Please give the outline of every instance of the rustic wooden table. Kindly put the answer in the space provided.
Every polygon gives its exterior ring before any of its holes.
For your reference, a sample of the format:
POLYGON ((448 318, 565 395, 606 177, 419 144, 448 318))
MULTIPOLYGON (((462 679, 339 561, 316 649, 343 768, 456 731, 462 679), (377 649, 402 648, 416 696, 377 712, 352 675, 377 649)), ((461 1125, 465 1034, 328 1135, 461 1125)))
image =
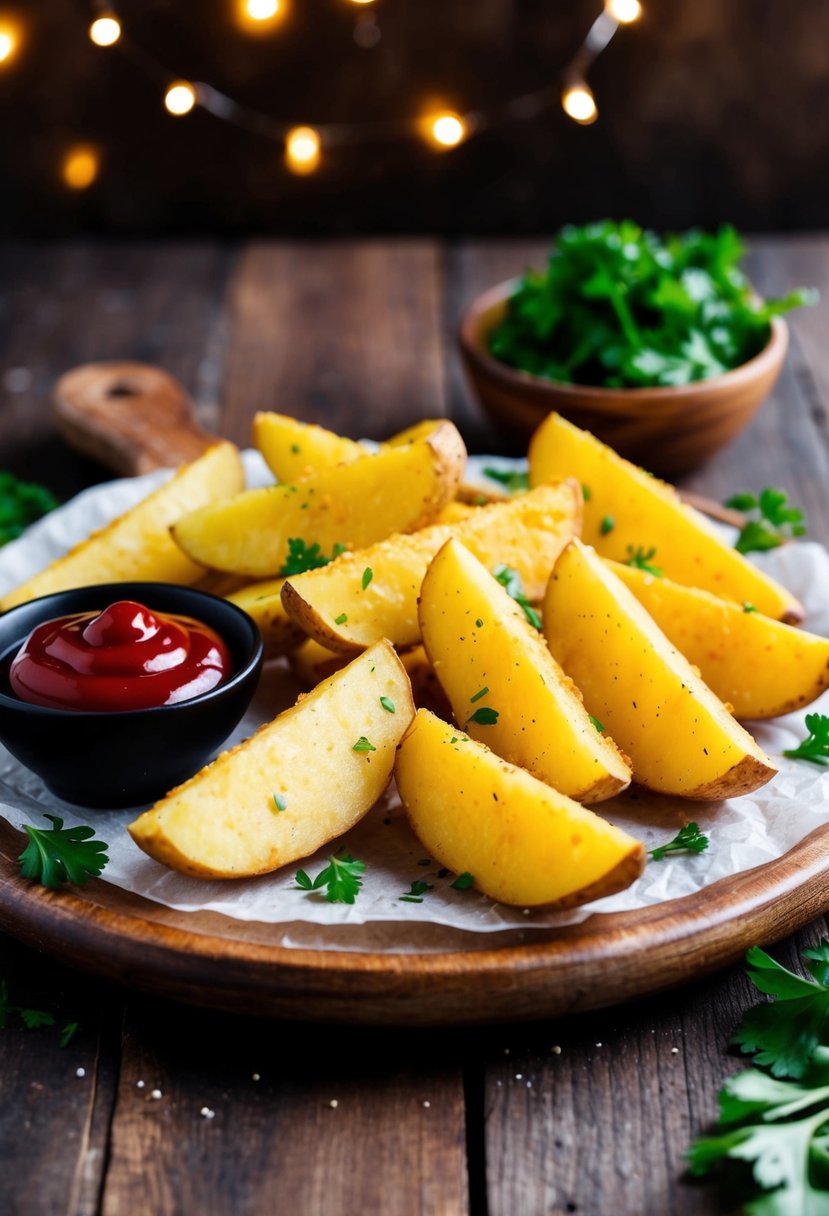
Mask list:
MULTIPOLYGON (((566 1021, 447 1031, 378 1031, 256 1022, 151 1000, 66 971, 47 957, 0 938, 0 975, 14 1004, 52 1011, 58 1029, 26 1030, 11 1022, 0 1034, 0 1213, 4 1216, 262 1216, 275 1210, 297 1216, 343 1216, 350 1213, 440 1216, 682 1216, 722 1211, 713 1191, 682 1181, 684 1149, 714 1115, 716 1090, 724 1074, 739 1067, 726 1042, 753 995, 740 968, 660 997, 566 1021), (81 1028, 67 1047, 59 1046, 59 1027, 77 1020, 81 1028)), ((88 359, 131 358, 162 364, 194 393, 205 425, 245 444, 253 410, 274 407, 356 435, 383 436, 427 414, 446 413, 459 423, 473 452, 505 450, 488 430, 465 389, 455 352, 454 330, 463 305, 478 291, 544 255, 542 241, 450 245, 419 240, 345 243, 65 245, 0 250, 0 466, 45 482, 64 497, 105 476, 103 470, 68 452, 52 432, 47 403, 57 374, 88 359)), ((801 282, 822 288, 824 304, 794 317, 791 354, 775 393, 745 434, 685 484, 721 499, 734 490, 781 484, 807 509, 811 535, 829 542, 829 345, 829 238, 757 240, 749 271, 763 293, 780 293, 801 282)), ((827 929, 823 919, 774 951, 786 963, 827 929)))

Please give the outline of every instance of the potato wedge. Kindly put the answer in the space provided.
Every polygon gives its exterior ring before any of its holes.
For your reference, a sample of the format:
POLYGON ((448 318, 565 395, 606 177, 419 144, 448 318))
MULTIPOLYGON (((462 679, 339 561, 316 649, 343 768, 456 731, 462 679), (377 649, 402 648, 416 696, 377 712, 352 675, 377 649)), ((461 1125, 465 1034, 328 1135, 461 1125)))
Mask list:
POLYGON ((136 819, 128 829, 136 844, 155 859, 182 873, 204 878, 233 878, 265 873, 305 857, 353 826, 378 800, 390 779, 397 745, 414 714, 408 678, 391 645, 382 641, 339 671, 243 743, 224 754, 136 819), (353 750, 363 735, 373 750, 353 750), (381 696, 395 705, 391 713, 380 702, 381 696), (280 812, 274 798, 285 804, 280 812))
POLYGON ((629 886, 642 871, 646 855, 642 844, 595 814, 494 754, 485 745, 465 737, 425 710, 419 710, 398 748, 395 770, 396 783, 413 829, 429 855, 452 871, 472 874, 475 888, 500 903, 527 908, 571 907, 615 893, 629 886))
POLYGON ((243 610, 255 620, 263 639, 266 661, 289 654, 303 642, 304 633, 287 615, 281 601, 281 589, 285 578, 279 578, 249 584, 224 596, 243 610))
POLYGON ((521 576, 527 596, 539 600, 558 553, 580 527, 581 495, 577 482, 564 481, 512 500, 476 510, 470 518, 451 526, 433 526, 411 536, 395 536, 355 554, 345 554, 325 568, 288 578, 281 594, 288 615, 310 635, 328 649, 354 653, 384 636, 400 649, 416 645, 421 637, 417 615, 417 598, 429 561, 451 535, 462 541, 489 569, 501 563, 515 568, 521 576), (362 580, 365 569, 372 569, 372 581, 363 589, 362 580))
POLYGON ((681 502, 675 490, 626 460, 591 435, 552 413, 535 432, 529 448, 530 480, 535 487, 565 475, 575 476, 587 489, 582 539, 601 555, 624 563, 638 548, 655 549, 654 562, 672 580, 687 586, 697 586, 736 603, 750 602, 767 616, 791 622, 803 620, 803 608, 793 595, 722 540, 710 522, 697 511, 681 502))
POLYGON ((252 426, 253 445, 258 448, 279 483, 293 482, 327 468, 358 459, 369 454, 369 450, 358 443, 314 424, 305 423, 291 417, 272 412, 261 411, 255 414, 252 426))
POLYGON ((628 786, 632 771, 614 743, 595 728, 572 681, 566 676, 523 611, 483 565, 457 540, 450 538, 433 559, 421 587, 419 618, 424 646, 450 702, 458 727, 513 764, 519 765, 560 792, 580 802, 595 802, 612 796, 628 786))
MULTIPOLYGON (((426 707, 445 719, 451 718, 451 707, 423 647, 418 646, 399 654, 400 659, 410 679, 413 701, 417 708, 426 707)), ((289 657, 290 665, 296 676, 310 688, 315 687, 318 683, 346 665, 352 656, 330 651, 308 637, 289 657)))
POLYGON ((2 611, 37 597, 72 588, 102 583, 141 580, 160 581, 188 585, 198 582, 205 574, 204 569, 183 553, 169 535, 169 527, 183 515, 203 505, 237 494, 244 487, 244 472, 238 451, 232 443, 219 442, 194 461, 182 467, 171 479, 132 508, 103 528, 96 531, 46 568, 5 595, 0 602, 2 611))
POLYGON ((300 681, 309 689, 314 688, 322 680, 327 678, 347 665, 352 657, 330 651, 312 639, 306 638, 288 656, 291 669, 300 681))
POLYGON ((544 630, 552 653, 583 694, 585 706, 632 760, 634 780, 656 791, 696 799, 716 800, 748 793, 765 784, 778 771, 745 729, 738 724, 688 661, 672 645, 638 601, 593 550, 574 539, 556 562, 544 603, 544 630))
POLYGON ((466 454, 460 435, 451 423, 445 423, 424 442, 387 450, 329 469, 300 482, 246 491, 223 503, 193 511, 173 526, 173 537, 191 559, 211 568, 262 578, 279 576, 287 559, 289 538, 303 538, 307 545, 318 544, 326 556, 339 544, 354 549, 369 545, 392 533, 413 531, 431 522, 452 498, 463 474, 466 454))
POLYGON ((689 588, 629 566, 608 561, 609 568, 628 587, 673 645, 699 670, 703 680, 720 699, 729 704, 738 719, 767 719, 794 711, 814 701, 829 685, 829 639, 787 625, 698 589, 689 588))

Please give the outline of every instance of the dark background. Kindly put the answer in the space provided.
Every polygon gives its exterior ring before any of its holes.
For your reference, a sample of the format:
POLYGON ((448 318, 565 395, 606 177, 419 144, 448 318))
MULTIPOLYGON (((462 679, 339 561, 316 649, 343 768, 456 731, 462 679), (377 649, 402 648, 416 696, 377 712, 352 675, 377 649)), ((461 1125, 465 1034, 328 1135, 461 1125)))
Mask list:
POLYGON ((730 219, 746 231, 826 227, 829 210, 829 4, 822 0, 644 0, 644 20, 621 30, 590 73, 601 116, 593 127, 579 127, 563 115, 558 101, 559 75, 601 7, 592 0, 380 0, 373 6, 383 38, 374 49, 360 49, 353 37, 355 22, 367 10, 343 0, 292 0, 289 16, 265 37, 247 37, 234 23, 233 0, 120 0, 116 7, 128 32, 175 76, 202 79, 279 119, 313 122, 416 116, 431 99, 460 110, 489 106, 550 82, 551 106, 534 121, 500 127, 447 154, 436 154, 416 139, 332 151, 314 177, 294 178, 284 169, 280 146, 198 111, 175 120, 162 109, 163 83, 149 77, 117 47, 100 50, 86 36, 92 8, 81 0, 30 0, 17 8, 27 34, 20 55, 0 71, 2 189, 0 195, 2 235, 62 236, 85 233, 133 235, 435 232, 449 234, 548 233, 567 220, 626 214, 653 226, 681 227, 730 219), (104 155, 100 179, 86 192, 74 193, 61 184, 59 166, 66 148, 79 140, 98 143, 104 155))

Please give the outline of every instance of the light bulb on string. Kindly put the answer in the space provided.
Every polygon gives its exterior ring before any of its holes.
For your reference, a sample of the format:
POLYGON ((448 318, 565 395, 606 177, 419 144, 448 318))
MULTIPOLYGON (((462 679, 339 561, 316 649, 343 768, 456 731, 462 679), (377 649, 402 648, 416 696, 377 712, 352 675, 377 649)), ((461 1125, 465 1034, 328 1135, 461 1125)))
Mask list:
POLYGON ((289 131, 285 141, 285 161, 289 170, 296 175, 307 175, 312 173, 318 168, 321 157, 321 141, 318 133, 314 128, 307 126, 299 126, 289 131))
POLYGON ((642 12, 641 0, 605 0, 605 9, 608 14, 621 24, 629 24, 638 20, 642 12))
POLYGON ((76 191, 82 191, 90 187, 97 179, 100 169, 100 157, 98 151, 93 145, 79 144, 68 149, 61 161, 61 177, 65 185, 70 189, 76 191))
POLYGON ((439 149, 447 150, 458 146, 468 135, 467 124, 461 116, 451 111, 443 111, 432 116, 426 120, 425 129, 430 142, 439 149))
POLYGON ((100 16, 93 20, 89 28, 89 37, 94 44, 101 47, 107 47, 116 43, 121 35, 121 26, 119 21, 113 13, 100 16))
POLYGON ((598 110, 592 92, 584 81, 567 86, 562 95, 562 105, 566 114, 575 121, 583 125, 588 125, 596 121, 598 117, 598 110))
POLYGON ((196 93, 193 85, 186 81, 177 81, 167 88, 164 99, 165 107, 170 114, 176 116, 183 116, 191 112, 196 103, 196 93))

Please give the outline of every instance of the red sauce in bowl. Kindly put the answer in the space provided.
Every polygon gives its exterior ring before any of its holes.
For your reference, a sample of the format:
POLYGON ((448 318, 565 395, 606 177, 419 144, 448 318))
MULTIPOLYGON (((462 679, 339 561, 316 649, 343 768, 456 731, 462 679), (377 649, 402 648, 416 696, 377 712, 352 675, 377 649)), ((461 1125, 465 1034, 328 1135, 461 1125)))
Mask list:
POLYGON ((206 693, 228 679, 233 669, 228 647, 217 633, 201 622, 188 617, 160 614, 136 602, 125 600, 111 604, 101 612, 85 612, 45 622, 33 630, 14 659, 9 670, 10 687, 21 700, 42 706, 83 711, 128 711, 175 704, 206 693))

